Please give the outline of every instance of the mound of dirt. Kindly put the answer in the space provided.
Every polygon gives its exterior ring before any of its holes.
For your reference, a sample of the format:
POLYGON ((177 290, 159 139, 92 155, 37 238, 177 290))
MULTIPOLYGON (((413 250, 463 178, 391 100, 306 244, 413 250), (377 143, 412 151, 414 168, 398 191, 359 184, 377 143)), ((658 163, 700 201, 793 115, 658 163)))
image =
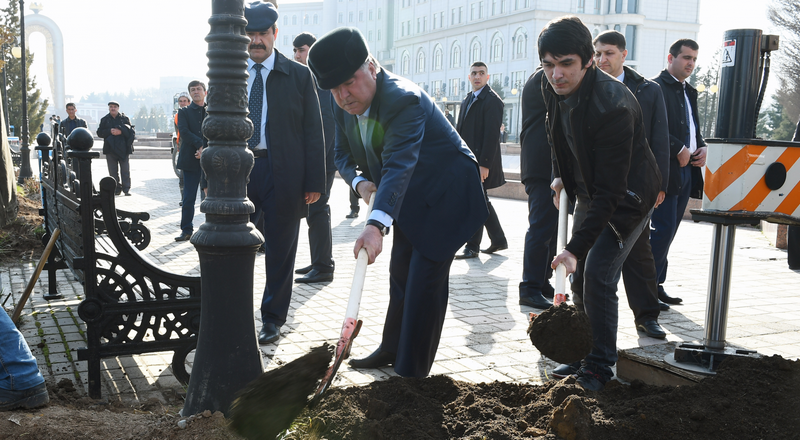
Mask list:
MULTIPOLYGON (((39 214, 40 202, 38 198, 31 198, 18 195, 19 207, 17 218, 0 229, 0 264, 25 260, 38 260, 44 248, 41 238, 36 232, 37 228, 43 224, 43 218, 39 214)), ((37 192, 34 197, 39 197, 37 192)))
POLYGON ((533 319, 530 323, 527 331, 534 346, 545 356, 559 363, 568 364, 582 360, 588 355, 592 347, 592 335, 590 323, 586 314, 580 311, 573 305, 562 304, 556 307, 550 307, 533 319))

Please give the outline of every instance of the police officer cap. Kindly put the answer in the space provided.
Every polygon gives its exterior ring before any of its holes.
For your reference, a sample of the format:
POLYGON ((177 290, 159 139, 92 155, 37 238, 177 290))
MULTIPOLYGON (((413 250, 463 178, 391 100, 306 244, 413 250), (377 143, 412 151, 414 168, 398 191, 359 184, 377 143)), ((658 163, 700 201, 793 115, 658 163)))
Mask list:
POLYGON ((108 101, 108 106, 114 105, 119 107, 119 103, 115 101, 110 101, 109 103, 108 101))
POLYGON ((316 78, 320 88, 328 90, 338 86, 352 77, 368 58, 369 52, 365 39, 358 29, 351 27, 341 27, 330 32, 319 38, 309 51, 308 60, 308 66, 316 78))
POLYGON ((272 3, 258 0, 253 1, 248 1, 245 5, 244 14, 247 21, 246 32, 260 32, 267 31, 278 20, 278 11, 272 3))

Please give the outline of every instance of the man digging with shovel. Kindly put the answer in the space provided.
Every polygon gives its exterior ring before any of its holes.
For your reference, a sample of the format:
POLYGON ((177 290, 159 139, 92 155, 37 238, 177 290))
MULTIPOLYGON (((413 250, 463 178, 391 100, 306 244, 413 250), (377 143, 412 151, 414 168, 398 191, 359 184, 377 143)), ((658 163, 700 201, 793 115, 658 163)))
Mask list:
POLYGON ((359 196, 367 201, 374 196, 374 207, 364 231, 356 241, 354 253, 365 247, 371 264, 381 252, 383 239, 391 226, 393 235, 390 270, 390 298, 381 344, 370 356, 349 362, 353 368, 376 368, 391 365, 401 377, 426 377, 429 373, 436 353, 447 308, 449 270, 455 253, 485 221, 488 215, 476 160, 444 115, 416 84, 382 69, 370 54, 364 36, 356 28, 338 28, 320 38, 309 50, 308 65, 322 89, 329 89, 338 107, 333 108, 336 127, 335 162, 340 174, 359 196))
POLYGON ((592 349, 577 372, 577 382, 586 389, 600 391, 613 375, 611 368, 617 360, 616 339, 618 320, 618 299, 616 293, 623 263, 640 234, 647 227, 657 198, 661 180, 657 164, 648 145, 640 107, 635 98, 624 84, 597 68, 593 63, 594 50, 591 33, 576 16, 565 16, 551 21, 540 33, 538 41, 539 54, 546 78, 541 84, 547 111, 546 127, 553 149, 555 179, 551 185, 558 195, 563 187, 571 200, 579 199, 574 212, 578 226, 570 240, 552 262, 553 269, 564 263, 568 274, 575 271, 578 260, 584 260, 584 307, 592 329, 592 349))

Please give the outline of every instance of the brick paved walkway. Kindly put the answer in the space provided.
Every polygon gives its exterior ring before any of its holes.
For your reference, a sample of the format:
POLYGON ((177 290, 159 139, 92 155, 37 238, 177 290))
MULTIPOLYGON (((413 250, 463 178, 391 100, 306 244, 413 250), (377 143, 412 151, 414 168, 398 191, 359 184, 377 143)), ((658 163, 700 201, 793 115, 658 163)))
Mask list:
MULTIPOLYGON (((526 336, 527 313, 535 310, 517 305, 526 220, 526 203, 516 200, 492 199, 509 240, 509 249, 494 255, 481 255, 479 259, 456 261, 452 264, 450 305, 432 374, 445 374, 461 381, 480 382, 497 380, 539 383, 548 380, 547 371, 555 365, 539 355, 526 336)), ((771 247, 760 231, 749 228, 738 228, 727 332, 728 344, 791 358, 800 358, 800 272, 788 270, 785 252, 771 247)), ((333 283, 309 285, 295 284, 289 319, 278 342, 261 347, 268 370, 293 360, 324 341, 334 343, 338 337, 347 302, 354 265, 352 246, 365 221, 363 214, 355 220, 344 219, 349 207, 346 184, 336 179, 331 198, 336 273, 333 283)), ((72 378, 81 394, 86 392, 86 362, 77 362, 74 350, 85 345, 84 326, 76 312, 84 291, 67 270, 59 272, 57 279, 64 300, 45 302, 41 296, 48 283, 44 272, 25 311, 24 323, 21 328, 45 375, 51 379, 72 378)), ((155 263, 174 273, 200 275, 197 254, 190 242, 176 243, 172 238, 179 234, 180 207, 177 181, 167 160, 132 160, 133 196, 116 199, 120 209, 150 212, 152 218, 146 223, 154 237, 144 253, 155 263)), ((670 279, 665 285, 670 295, 681 297, 685 303, 662 314, 659 321, 668 332, 667 342, 694 341, 703 339, 712 225, 683 221, 670 255, 670 279)), ((172 352, 105 359, 103 370, 103 396, 127 400, 170 399, 184 391, 169 369, 172 352)), ((391 244, 389 240, 377 262, 369 267, 360 312, 364 325, 351 353, 357 358, 368 354, 379 344, 388 297, 388 264, 391 244)), ((620 284, 619 349, 666 343, 637 334, 620 284)), ((3 298, 12 291, 12 303, 17 301, 35 267, 35 261, 0 268, 3 298)), ((355 371, 344 364, 333 386, 361 385, 396 374, 390 369, 355 371)), ((265 280, 263 256, 257 256, 254 283, 255 327, 260 328, 258 309, 265 280)), ((307 228, 302 224, 296 266, 309 264, 307 228)), ((97 182, 105 175, 105 163, 97 160, 93 168, 97 182)), ((195 228, 204 220, 198 209, 195 228)))

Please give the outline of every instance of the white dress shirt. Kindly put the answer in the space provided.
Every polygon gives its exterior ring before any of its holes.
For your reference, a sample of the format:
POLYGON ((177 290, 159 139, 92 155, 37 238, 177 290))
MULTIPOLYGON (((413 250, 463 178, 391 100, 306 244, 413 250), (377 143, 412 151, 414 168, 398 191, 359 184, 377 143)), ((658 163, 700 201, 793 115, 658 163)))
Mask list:
MULTIPOLYGON (((362 141, 365 148, 370 148, 372 145, 368 145, 367 139, 371 139, 372 131, 372 125, 368 124, 368 118, 371 107, 370 107, 362 114, 356 116, 362 141)), ((393 223, 393 218, 387 213, 381 210, 374 209, 371 213, 368 220, 376 220, 385 226, 390 227, 393 223)), ((357 192, 357 184, 368 179, 362 176, 356 176, 352 182, 352 188, 357 192)), ((376 193, 371 196, 376 196, 376 193)))

